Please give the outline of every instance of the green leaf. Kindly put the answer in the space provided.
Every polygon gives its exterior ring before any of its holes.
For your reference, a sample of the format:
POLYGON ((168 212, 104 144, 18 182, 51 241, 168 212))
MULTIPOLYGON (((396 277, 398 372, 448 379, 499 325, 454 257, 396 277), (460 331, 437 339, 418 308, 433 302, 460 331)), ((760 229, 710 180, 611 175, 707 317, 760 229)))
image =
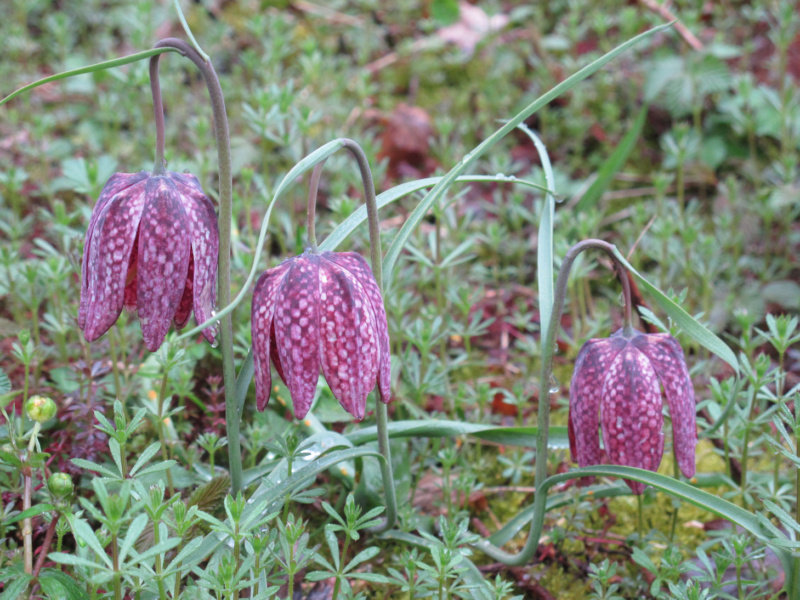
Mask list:
POLYGON ((237 403, 238 413, 241 418, 247 393, 254 374, 254 359, 252 347, 250 347, 236 379, 235 392, 235 396, 237 403))
POLYGON ((21 573, 19 577, 5 583, 4 592, 0 596, 0 600, 15 600, 21 597, 23 593, 27 590, 29 584, 32 579, 31 575, 21 573))
POLYGON ((458 0, 432 0, 431 7, 431 17, 441 25, 449 25, 458 21, 460 14, 460 9, 458 0))
POLYGON ((39 515, 46 512, 55 510, 54 506, 47 503, 39 504, 21 512, 14 516, 5 520, 5 524, 10 524, 39 515))
POLYGON ((0 368, 0 396, 7 394, 11 391, 11 384, 9 379, 6 373, 0 368))
POLYGON ((18 89, 7 96, 0 101, 0 106, 6 103, 25 92, 47 83, 64 79, 75 76, 99 71, 117 67, 141 60, 147 59, 153 56, 167 52, 176 52, 177 50, 173 48, 159 48, 145 51, 124 57, 111 60, 49 76, 18 89))
POLYGON ((554 175, 549 155, 545 146, 536 133, 529 129, 523 122, 517 126, 531 139, 539 154, 549 191, 543 199, 540 214, 537 245, 537 271, 538 293, 540 316, 541 340, 546 338, 554 302, 553 245, 553 227, 555 204, 554 193, 555 195, 554 175))
POLYGON ((177 464, 177 461, 172 459, 160 462, 145 468, 138 473, 138 477, 142 477, 148 474, 156 472, 163 471, 170 469, 177 464))
MULTIPOLYGON (((335 228, 318 247, 320 251, 333 251, 356 230, 359 226, 367 221, 367 212, 365 204, 361 206, 335 228)), ((376 198, 377 208, 380 209, 398 200, 411 194, 434 186, 441 182, 444 177, 432 177, 404 183, 378 194, 376 198)), ((457 178, 456 182, 483 182, 512 183, 545 191, 546 188, 527 180, 504 176, 466 175, 457 178)))
POLYGON ((700 323, 635 270, 615 247, 614 252, 616 256, 629 271, 636 277, 639 282, 651 295, 655 301, 681 329, 698 343, 729 364, 739 374, 739 364, 733 351, 717 336, 700 323))
POLYGON ((516 128, 522 122, 548 103, 571 89, 581 81, 594 73, 620 54, 644 39, 668 28, 672 24, 666 24, 652 29, 629 40, 597 59, 538 98, 511 119, 469 153, 436 184, 411 213, 387 251, 383 266, 384 284, 391 280, 393 270, 402 250, 411 234, 419 224, 433 205, 437 203, 454 181, 501 139, 516 128))
POLYGON ((88 460, 78 458, 74 458, 70 460, 78 466, 84 469, 97 472, 114 479, 119 479, 120 475, 119 473, 115 473, 109 469, 103 466, 88 460))
MULTIPOLYGON (((499 444, 507 445, 535 447, 538 429, 534 427, 505 427, 491 426, 457 421, 429 419, 421 420, 396 421, 388 424, 388 431, 390 438, 412 437, 449 437, 461 435, 469 435, 499 444)), ((567 428, 563 426, 550 426, 548 446, 554 449, 563 449, 569 447, 567 428)), ((377 440, 377 426, 363 428, 345 435, 354 445, 360 445, 377 440)))
POLYGON ((85 521, 76 518, 72 522, 73 532, 77 540, 84 542, 88 545, 95 554, 97 558, 103 561, 109 569, 113 568, 111 560, 106 553, 91 527, 85 521))
POLYGON ((601 166, 594 181, 586 191, 575 206, 575 211, 583 211, 593 208, 598 202, 618 171, 624 166, 640 135, 644 125, 648 111, 648 105, 644 105, 636 117, 632 126, 606 161, 601 166))
POLYGON ((138 470, 144 466, 160 449, 160 445, 158 442, 154 442, 143 451, 133 467, 131 468, 130 473, 131 476, 135 476, 138 470))
POLYGON ((270 504, 284 497, 288 493, 329 468, 341 462, 372 456, 384 461, 384 456, 374 450, 362 448, 347 449, 334 451, 319 458, 293 473, 292 476, 271 487, 260 487, 252 496, 245 511, 246 516, 255 504, 266 500, 270 504))
POLYGON ((41 570, 38 580, 44 592, 49 596, 51 600, 88 600, 89 596, 85 589, 79 586, 73 578, 63 572, 50 568, 41 570))
POLYGON ((119 562, 123 564, 128 553, 144 530, 147 524, 148 517, 144 514, 139 514, 131 523, 119 551, 119 562))

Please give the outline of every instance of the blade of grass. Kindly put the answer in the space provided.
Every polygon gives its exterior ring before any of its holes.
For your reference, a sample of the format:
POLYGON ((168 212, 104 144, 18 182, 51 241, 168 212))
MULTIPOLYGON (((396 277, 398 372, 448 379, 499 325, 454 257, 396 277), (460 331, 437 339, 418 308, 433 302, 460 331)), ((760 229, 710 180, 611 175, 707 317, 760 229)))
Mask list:
POLYGON ((438 202, 453 182, 501 139, 538 110, 559 96, 571 89, 581 81, 594 73, 620 54, 645 39, 672 26, 670 23, 652 29, 631 39, 599 58, 568 78, 534 101, 486 139, 469 153, 434 186, 412 212, 391 244, 384 259, 383 274, 384 283, 389 282, 395 265, 404 246, 411 234, 434 204, 438 202))
POLYGON ((636 117, 633 124, 613 152, 600 168, 594 181, 575 206, 575 210, 579 212, 587 210, 595 206, 613 179, 616 173, 623 167, 641 134, 648 111, 648 105, 644 105, 636 117))
POLYGON ((102 62, 49 76, 18 89, 0 100, 0 107, 20 95, 30 90, 45 84, 75 76, 99 71, 114 68, 137 61, 148 59, 155 55, 167 52, 175 52, 176 50, 172 48, 159 48, 148 50, 124 57, 102 62))

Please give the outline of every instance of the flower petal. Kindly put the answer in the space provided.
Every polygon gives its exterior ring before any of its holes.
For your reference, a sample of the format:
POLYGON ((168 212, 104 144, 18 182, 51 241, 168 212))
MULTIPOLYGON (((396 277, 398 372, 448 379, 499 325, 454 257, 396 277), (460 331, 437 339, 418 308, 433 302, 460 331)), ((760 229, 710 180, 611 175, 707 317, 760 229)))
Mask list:
POLYGON ((137 286, 137 305, 145 346, 151 351, 156 351, 161 345, 180 304, 188 271, 191 249, 186 223, 186 217, 176 186, 168 177, 154 176, 147 181, 146 202, 140 229, 137 286))
MULTIPOLYGON (((661 393, 658 378, 649 359, 631 344, 627 344, 610 365, 602 390, 601 409, 601 423, 605 448, 611 463, 656 471, 661 461, 663 450, 663 418, 661 412, 661 393)), ((634 494, 641 494, 645 485, 637 482, 627 481, 634 494)))
POLYGON ((366 261, 360 254, 353 252, 330 253, 326 252, 322 256, 348 270, 363 288, 371 306, 374 319, 375 330, 378 338, 378 356, 379 360, 378 383, 381 400, 385 403, 391 402, 391 361, 388 325, 384 304, 378 285, 372 272, 366 261))
POLYGON ((146 171, 138 173, 115 173, 108 181, 103 188, 92 212, 85 239, 84 250, 82 261, 81 284, 81 290, 78 320, 79 328, 84 329, 90 296, 88 287, 89 277, 89 258, 97 222, 109 203, 116 195, 142 181, 149 175, 146 171))
POLYGON ((115 194, 104 206, 95 224, 92 232, 88 257, 84 271, 87 275, 85 296, 88 300, 84 307, 84 335, 87 341, 94 341, 106 332, 116 321, 123 307, 130 254, 136 237, 146 198, 145 185, 129 187, 115 194))
POLYGON ((608 368, 627 343, 625 339, 620 337, 588 340, 579 351, 570 387, 570 408, 569 412, 570 438, 570 447, 572 459, 582 467, 602 463, 603 457, 599 442, 599 417, 601 393, 608 368))
POLYGON ((674 449, 681 472, 689 479, 695 475, 695 451, 697 442, 696 409, 694 390, 685 361, 683 352, 677 340, 668 333, 646 335, 640 334, 633 339, 633 344, 645 354, 652 364, 664 388, 669 406, 672 422, 674 449))
POLYGON ((364 294, 363 289, 350 272, 327 258, 333 253, 326 253, 321 256, 319 281, 320 289, 320 338, 322 371, 331 390, 343 408, 360 421, 364 417, 367 396, 377 383, 377 342, 371 317, 371 310, 367 306, 369 300, 364 294))
MULTIPOLYGON (((175 182, 181 193, 181 198, 190 228, 192 249, 195 265, 193 285, 195 321, 200 325, 211 317, 216 302, 217 280, 217 271, 219 252, 219 242, 218 221, 212 202, 204 193, 196 177, 189 174, 169 173, 169 177, 175 182)), ((215 327, 209 327, 203 330, 203 335, 213 345, 217 331, 215 327)))
POLYGON ((126 284, 124 294, 124 308, 130 311, 137 311, 137 285, 138 263, 138 243, 139 235, 137 231, 131 251, 126 278, 126 284))
POLYGON ((260 412, 266 408, 271 392, 271 384, 270 359, 271 353, 276 353, 275 345, 271 345, 276 296, 284 277, 288 263, 284 263, 279 266, 264 272, 257 281, 253 295, 251 314, 252 341, 255 372, 257 408, 260 412))
POLYGON ((184 290, 173 320, 173 324, 177 330, 183 329, 188 321, 192 311, 194 268, 194 263, 193 256, 190 252, 190 258, 184 290))
POLYGON ((310 408, 314 398, 320 371, 319 314, 319 255, 303 255, 287 261, 288 267, 283 283, 276 297, 274 319, 275 337, 285 382, 292 398, 296 418, 303 419, 310 408))

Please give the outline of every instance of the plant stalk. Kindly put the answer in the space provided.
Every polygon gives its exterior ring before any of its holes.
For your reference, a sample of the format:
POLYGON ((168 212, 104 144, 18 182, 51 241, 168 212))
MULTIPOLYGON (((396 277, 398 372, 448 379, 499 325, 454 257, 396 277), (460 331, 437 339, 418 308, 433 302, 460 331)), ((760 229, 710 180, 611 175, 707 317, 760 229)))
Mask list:
MULTIPOLYGON (((232 183, 232 166, 229 131, 223 94, 216 72, 211 62, 205 60, 191 45, 180 39, 168 38, 158 42, 154 48, 172 48, 191 60, 201 72, 209 92, 214 120, 219 172, 219 217, 218 303, 222 308, 227 307, 231 300, 231 275, 232 183)), ((226 433, 228 440, 228 452, 233 496, 242 489, 242 463, 239 428, 240 424, 235 394, 236 373, 234 365, 232 311, 220 318, 220 347, 222 355, 226 408, 226 433)), ((150 71, 157 131, 156 170, 163 162, 163 114, 158 77, 159 54, 151 58, 150 71), (159 148, 158 135, 162 136, 159 148)))
MULTIPOLYGON (((580 253, 588 249, 598 249, 604 251, 613 262, 622 285, 625 302, 625 314, 624 335, 632 332, 630 287, 625 268, 615 256, 615 246, 601 240, 589 239, 580 242, 571 247, 564 256, 558 276, 554 293, 554 301, 545 339, 541 346, 540 394, 537 419, 538 429, 536 451, 535 482, 537 489, 547 478, 549 422, 550 405, 548 392, 552 369, 556 338, 560 327, 570 270, 575 260, 580 253)), ((510 566, 520 566, 530 562, 536 552, 543 527, 546 508, 547 492, 537 491, 534 498, 534 511, 531 522, 529 535, 523 548, 519 553, 513 554, 504 551, 485 539, 474 546, 493 559, 510 566)))

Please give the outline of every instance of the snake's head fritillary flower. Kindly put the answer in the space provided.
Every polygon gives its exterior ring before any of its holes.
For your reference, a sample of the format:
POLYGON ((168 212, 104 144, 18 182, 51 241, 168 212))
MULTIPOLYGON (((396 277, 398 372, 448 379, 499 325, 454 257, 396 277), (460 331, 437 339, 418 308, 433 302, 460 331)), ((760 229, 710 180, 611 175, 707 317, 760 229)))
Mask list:
MULTIPOLYGON (((625 337, 621 331, 608 338, 588 340, 579 352, 570 388, 569 436, 572 459, 582 467, 605 462, 598 438, 598 425, 600 425, 608 462, 656 471, 661 461, 664 442, 662 408, 662 386, 665 393, 671 414, 675 454, 682 473, 689 478, 695 474, 696 412, 694 392, 682 350, 677 340, 668 334, 648 334, 634 333, 632 337, 625 337)), ((642 494, 645 484, 628 481, 633 493, 642 494)))
POLYGON ((315 394, 320 368, 333 394, 345 410, 359 420, 364 418, 367 397, 377 382, 381 400, 387 404, 390 400, 390 357, 387 319, 379 287, 366 261, 357 253, 307 252, 263 273, 256 284, 252 306, 252 335, 258 410, 265 410, 271 391, 270 359, 287 386, 293 402, 295 418, 303 419, 309 410, 315 394))
MULTIPOLYGON (((124 307, 138 311, 145 345, 152 352, 160 347, 172 322, 179 329, 185 326, 193 309, 198 324, 211 318, 215 301, 219 239, 217 219, 213 206, 194 176, 169 172, 162 173, 116 173, 107 181, 93 210, 86 236, 82 267, 81 296, 78 321, 87 341, 94 341, 105 333, 116 321, 124 307)), ((214 343, 216 331, 210 327, 202 331, 208 342, 214 343)))

